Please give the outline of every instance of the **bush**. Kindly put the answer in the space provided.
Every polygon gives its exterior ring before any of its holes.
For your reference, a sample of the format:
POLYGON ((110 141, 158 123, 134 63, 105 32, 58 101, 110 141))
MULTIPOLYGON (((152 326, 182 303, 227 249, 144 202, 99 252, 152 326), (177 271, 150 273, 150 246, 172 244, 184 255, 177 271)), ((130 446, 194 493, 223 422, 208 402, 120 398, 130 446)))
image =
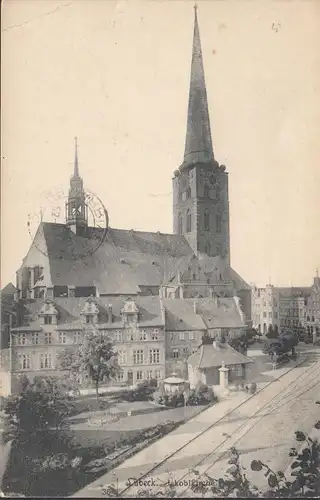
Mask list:
POLYGON ((167 397, 166 406, 172 407, 176 408, 175 407, 183 406, 184 404, 184 398, 183 394, 179 393, 175 393, 171 394, 168 394, 167 397))
POLYGON ((199 405, 208 404, 216 399, 213 389, 205 384, 201 383, 198 383, 195 389, 191 390, 189 396, 187 404, 190 405, 199 405))
POLYGON ((146 401, 150 400, 156 388, 157 381, 152 379, 150 381, 148 380, 144 381, 137 385, 136 389, 132 391, 128 391, 123 394, 122 393, 122 398, 126 400, 131 402, 136 401, 146 401))

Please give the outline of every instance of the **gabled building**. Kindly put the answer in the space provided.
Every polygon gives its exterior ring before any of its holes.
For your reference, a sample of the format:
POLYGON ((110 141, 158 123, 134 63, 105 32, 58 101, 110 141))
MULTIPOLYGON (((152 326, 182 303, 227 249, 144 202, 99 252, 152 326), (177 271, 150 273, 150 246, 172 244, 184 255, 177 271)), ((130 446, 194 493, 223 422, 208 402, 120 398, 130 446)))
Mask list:
MULTIPOLYGON (((104 216, 104 227, 90 227, 88 213, 88 200, 79 170, 77 144, 75 148, 74 170, 71 179, 64 224, 42 222, 39 226, 32 244, 17 273, 17 286, 16 299, 20 313, 17 327, 12 330, 16 358, 12 360, 13 366, 34 371, 40 366, 44 370, 54 370, 55 358, 55 347, 72 343, 84 325, 93 324, 100 331, 124 334, 123 351, 130 347, 130 354, 123 354, 124 380, 136 381, 151 376, 163 376, 165 368, 165 353, 171 354, 162 337, 176 331, 171 325, 167 328, 161 304, 162 298, 169 315, 184 301, 186 312, 197 298, 197 307, 204 310, 202 320, 193 318, 190 324, 186 321, 186 332, 226 328, 235 331, 251 325, 251 288, 230 266, 229 209, 228 174, 225 166, 220 164, 214 156, 197 12, 195 8, 188 114, 185 147, 182 164, 173 173, 173 234, 118 229, 109 227, 107 211, 101 206, 95 209, 104 216), (120 307, 123 314, 137 319, 132 340, 121 318, 120 307), (224 318, 220 325, 220 312, 212 323, 220 300, 224 318), (127 312, 126 302, 136 305, 137 311, 127 312), (112 306, 112 322, 107 321, 108 305, 112 306), (147 363, 151 358, 150 349, 155 349, 152 359, 157 362, 147 363), (233 316, 233 307, 238 309, 237 318, 233 316), (152 338, 157 329, 160 339, 152 338), (149 324, 145 317, 152 318, 153 324, 149 324), (145 329, 146 339, 140 337, 145 329), (138 350, 135 358, 132 349, 138 350)), ((196 340, 190 337, 190 349, 196 340)))
POLYGON ((292 328, 296 333, 300 334, 304 326, 305 309, 311 291, 310 287, 276 287, 268 284, 265 288, 252 286, 252 314, 253 326, 260 332, 265 334, 270 327, 280 331, 281 328, 292 328))
POLYGON ((208 336, 204 336, 201 345, 187 360, 188 366, 188 378, 190 382, 190 387, 193 388, 200 382, 211 386, 218 385, 220 380, 219 369, 223 366, 229 370, 229 382, 234 383, 237 381, 242 381, 246 379, 248 366, 253 363, 253 360, 235 350, 226 343, 211 340, 208 336))
POLYGON ((304 328, 305 326, 307 336, 309 340, 315 342, 320 340, 320 279, 319 275, 317 271, 313 284, 310 289, 310 294, 307 301, 305 309, 305 314, 303 322, 304 328))
MULTIPOLYGON (((7 393, 14 392, 18 389, 20 376, 24 374, 31 378, 41 375, 66 376, 65 368, 61 363, 61 354, 67 351, 72 352, 85 342, 86 335, 93 333, 111 339, 118 356, 118 362, 121 369, 117 380, 111 383, 133 385, 145 380, 155 379, 160 380, 174 372, 187 378, 187 358, 200 347, 203 335, 211 336, 211 341, 231 338, 242 334, 247 326, 237 299, 233 297, 217 299, 162 299, 158 296, 138 296, 134 298, 105 297, 37 299, 26 303, 20 312, 22 318, 21 325, 11 328, 11 341, 7 363, 7 371, 11 373, 10 390, 6 389, 7 393)), ((90 381, 79 378, 79 382, 85 387, 90 381)), ((8 382, 3 381, 4 389, 8 382)))

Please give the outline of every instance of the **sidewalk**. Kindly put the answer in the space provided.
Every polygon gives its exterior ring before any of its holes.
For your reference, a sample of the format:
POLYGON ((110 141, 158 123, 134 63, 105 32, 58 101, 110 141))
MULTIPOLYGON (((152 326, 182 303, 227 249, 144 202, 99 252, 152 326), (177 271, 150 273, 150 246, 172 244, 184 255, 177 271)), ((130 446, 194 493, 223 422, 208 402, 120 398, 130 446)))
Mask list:
POLYGON ((125 487, 127 479, 133 475, 129 473, 130 469, 134 472, 139 466, 139 475, 142 474, 165 459, 178 449, 187 444, 190 440, 198 437, 211 424, 217 423, 221 419, 228 413, 243 403, 251 397, 243 392, 233 392, 229 398, 216 404, 199 414, 180 426, 172 432, 150 446, 142 450, 126 461, 115 469, 102 476, 95 481, 73 495, 73 497, 91 497, 102 496, 102 488, 106 485, 110 485, 115 483, 115 472, 117 477, 119 486, 125 487))
MULTIPOLYGON (((104 497, 103 489, 116 483, 120 491, 125 488, 129 478, 136 477, 142 477, 164 462, 163 469, 167 460, 174 453, 181 456, 185 455, 184 447, 197 448, 197 453, 201 452, 197 438, 205 443, 208 438, 206 433, 208 428, 212 428, 213 435, 215 428, 221 434, 222 419, 226 419, 224 425, 237 425, 238 416, 244 417, 257 410, 259 406, 267 403, 273 392, 272 387, 261 393, 262 389, 274 384, 269 382, 261 382, 255 395, 249 395, 241 391, 237 392, 231 392, 227 399, 222 400, 193 418, 170 433, 125 461, 113 470, 102 476, 71 496, 78 497, 104 497), (248 400, 250 411, 241 410, 248 400), (240 411, 239 416, 238 407, 240 411)), ((278 370, 273 371, 273 380, 278 380, 288 373, 292 366, 278 370)), ((276 385, 276 392, 288 383, 282 379, 280 386, 276 385)), ((299 377, 298 373, 292 370, 289 379, 299 377)), ((190 462, 187 456, 184 463, 190 462)), ((211 445, 212 439, 207 445, 211 445)))

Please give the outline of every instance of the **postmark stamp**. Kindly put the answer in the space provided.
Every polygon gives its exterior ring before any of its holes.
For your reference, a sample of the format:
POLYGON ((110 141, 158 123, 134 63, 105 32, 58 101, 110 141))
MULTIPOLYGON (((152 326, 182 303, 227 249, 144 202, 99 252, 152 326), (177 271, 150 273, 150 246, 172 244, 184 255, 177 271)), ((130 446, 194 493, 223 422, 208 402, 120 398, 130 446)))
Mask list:
POLYGON ((85 188, 84 192, 86 219, 85 229, 79 234, 73 231, 67 219, 68 196, 61 186, 44 192, 40 195, 40 208, 37 212, 29 213, 27 219, 27 227, 29 235, 38 251, 48 257, 50 252, 50 258, 73 260, 85 259, 94 254, 103 243, 107 235, 109 220, 107 211, 100 198, 94 193, 85 188), (52 255, 47 246, 44 236, 44 231, 47 231, 46 222, 51 230, 53 235, 61 235, 55 239, 55 251, 52 255))

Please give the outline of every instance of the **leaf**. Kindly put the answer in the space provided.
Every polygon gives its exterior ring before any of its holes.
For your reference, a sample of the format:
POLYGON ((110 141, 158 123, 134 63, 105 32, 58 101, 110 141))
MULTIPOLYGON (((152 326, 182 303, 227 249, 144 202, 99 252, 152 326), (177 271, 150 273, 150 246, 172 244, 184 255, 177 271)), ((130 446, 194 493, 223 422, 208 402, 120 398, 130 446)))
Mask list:
POLYGON ((238 469, 236 465, 230 465, 232 466, 228 468, 226 472, 230 474, 234 474, 236 473, 238 469))
POLYGON ((261 471, 263 467, 263 465, 261 461, 259 460, 253 460, 251 463, 251 470, 256 471, 261 471))
POLYGON ((278 482, 276 476, 274 474, 270 474, 272 475, 269 475, 268 479, 268 483, 271 488, 273 488, 277 486, 278 482))
POLYGON ((291 469, 294 469, 300 466, 300 463, 297 461, 293 462, 291 465, 291 469))
POLYGON ((296 440, 299 441, 304 441, 306 440, 306 436, 303 432, 299 431, 297 431, 295 432, 296 440))

